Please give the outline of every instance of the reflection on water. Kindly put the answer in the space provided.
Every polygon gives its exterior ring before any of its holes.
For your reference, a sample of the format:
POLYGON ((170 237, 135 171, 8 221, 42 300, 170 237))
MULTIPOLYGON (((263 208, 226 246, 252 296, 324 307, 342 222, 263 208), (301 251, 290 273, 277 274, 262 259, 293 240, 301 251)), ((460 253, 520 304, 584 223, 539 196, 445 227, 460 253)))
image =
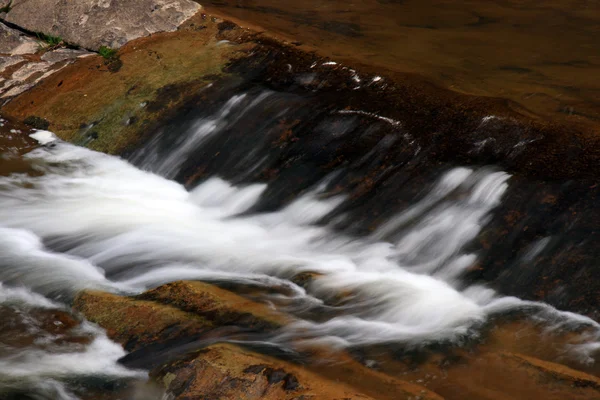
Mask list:
POLYGON ((454 90, 471 94, 506 98, 518 102, 534 112, 570 123, 597 124, 600 118, 600 3, 593 0, 558 0, 541 2, 534 0, 455 1, 439 0, 290 1, 260 0, 213 0, 203 3, 209 10, 239 19, 244 26, 254 24, 287 37, 289 41, 312 47, 337 60, 378 67, 377 71, 408 72, 416 73, 454 90))

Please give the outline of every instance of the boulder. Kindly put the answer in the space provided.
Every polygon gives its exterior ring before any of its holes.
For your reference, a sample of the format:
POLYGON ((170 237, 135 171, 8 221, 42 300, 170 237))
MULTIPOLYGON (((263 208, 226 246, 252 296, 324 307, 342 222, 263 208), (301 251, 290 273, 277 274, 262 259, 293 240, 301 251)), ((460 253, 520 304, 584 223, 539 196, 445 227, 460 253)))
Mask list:
POLYGON ((173 306, 185 311, 204 317, 220 326, 229 325, 235 325, 254 330, 263 331, 273 330, 291 321, 291 317, 278 312, 266 305, 249 300, 234 293, 203 282, 195 281, 176 281, 162 286, 139 295, 137 299, 148 300, 173 306))
POLYGON ((174 307, 155 303, 151 301, 135 300, 129 297, 120 296, 109 293, 89 290, 79 293, 74 302, 74 308, 81 313, 89 320, 103 327, 111 339, 123 344, 127 350, 133 351, 155 341, 163 341, 182 336, 190 336, 211 328, 212 324, 203 318, 180 310, 174 307))
POLYGON ((214 328, 229 327, 228 331, 263 332, 276 329, 291 318, 271 309, 266 305, 252 301, 212 285, 200 282, 179 281, 164 285, 134 297, 121 296, 109 293, 89 290, 81 292, 75 299, 73 307, 91 321, 103 327, 110 338, 124 345, 127 350, 133 351, 157 342, 161 343, 183 338, 197 338, 214 328))
POLYGON ((2 23, 0 23, 0 53, 10 55, 10 56, 26 54, 32 54, 39 50, 40 44, 35 40, 16 30, 9 27, 2 23))
POLYGON ((67 42, 92 50, 97 50, 102 46, 119 48, 130 40, 162 31, 174 31, 186 20, 195 14, 201 7, 191 0, 74 0, 70 1, 54 0, 14 0, 11 9, 6 15, 6 21, 33 32, 41 32, 47 35, 60 38, 67 42))

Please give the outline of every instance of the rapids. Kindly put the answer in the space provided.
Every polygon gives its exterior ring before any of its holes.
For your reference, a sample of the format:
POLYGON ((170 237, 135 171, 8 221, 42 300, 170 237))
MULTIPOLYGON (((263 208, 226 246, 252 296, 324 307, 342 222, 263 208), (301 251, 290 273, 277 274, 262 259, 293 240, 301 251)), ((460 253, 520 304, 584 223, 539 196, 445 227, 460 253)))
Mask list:
MULTIPOLYGON (((286 206, 271 212, 253 212, 254 205, 269 192, 267 183, 237 185, 215 175, 190 189, 173 180, 189 158, 210 136, 221 134, 232 114, 237 119, 270 96, 267 91, 249 101, 244 94, 233 96, 214 115, 196 120, 166 154, 157 137, 131 157, 131 162, 61 141, 50 132, 39 131, 31 135, 40 145, 22 157, 31 170, 0 176, 0 306, 17 310, 25 319, 31 309, 67 309, 74 295, 82 289, 92 288, 132 295, 168 282, 187 279, 271 289, 262 298, 299 319, 267 340, 283 348, 304 342, 343 347, 399 342, 411 346, 434 342, 457 343, 476 337, 488 320, 500 314, 526 310, 527 314, 554 329, 560 326, 584 326, 596 332, 587 344, 569 349, 584 362, 592 362, 599 325, 587 317, 554 309, 547 305, 504 296, 487 287, 463 282, 462 275, 477 262, 478 252, 469 247, 502 202, 512 176, 491 166, 471 167, 458 166, 443 171, 409 207, 389 218, 368 235, 358 236, 342 232, 322 221, 346 200, 345 194, 330 190, 336 172, 310 187, 286 206), (300 273, 313 273, 315 280, 305 288, 292 281, 300 273), (245 98, 244 109, 238 109, 245 98)), ((38 385, 40 393, 54 393, 50 398, 70 399, 77 398, 64 383, 65 378, 99 376, 109 379, 144 378, 145 372, 126 369, 117 362, 126 353, 99 329, 85 322, 79 333, 91 339, 85 344, 30 345, 23 350, 4 345, 0 349, 0 387, 4 390, 25 385, 38 385)), ((353 217, 342 213, 333 222, 353 217)), ((36 322, 29 320, 29 329, 36 329, 36 322)))

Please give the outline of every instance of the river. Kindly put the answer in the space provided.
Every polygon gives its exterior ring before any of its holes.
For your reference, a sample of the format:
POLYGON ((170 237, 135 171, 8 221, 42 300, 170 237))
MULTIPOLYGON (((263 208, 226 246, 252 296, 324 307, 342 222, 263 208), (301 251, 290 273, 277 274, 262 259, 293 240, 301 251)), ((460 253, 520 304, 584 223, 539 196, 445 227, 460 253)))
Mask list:
MULTIPOLYGON (((195 111, 176 127, 168 126, 123 159, 70 144, 45 131, 32 131, 3 120, 1 129, 0 220, 0 310, 8 328, 0 334, 0 390, 10 398, 55 399, 93 398, 94 393, 108 391, 118 398, 119 390, 133 390, 130 398, 160 398, 160 394, 139 394, 134 383, 145 381, 145 370, 128 368, 118 361, 127 353, 101 330, 69 310, 76 292, 91 288, 123 294, 136 294, 165 283, 181 280, 203 280, 248 294, 296 317, 296 321, 260 341, 290 351, 304 344, 324 344, 331 348, 366 349, 381 345, 417 348, 437 343, 452 347, 474 341, 509 315, 514 320, 531 322, 549 333, 548 346, 534 354, 539 357, 561 362, 594 373, 594 355, 599 346, 600 325, 589 317, 509 295, 480 280, 466 279, 485 258, 495 257, 495 242, 485 246, 479 239, 520 182, 497 166, 442 163, 400 169, 381 190, 402 201, 393 206, 377 198, 368 206, 378 217, 372 218, 356 207, 344 180, 352 180, 352 170, 370 163, 394 145, 395 138, 386 136, 354 163, 326 171, 316 167, 320 151, 301 161, 304 166, 279 181, 261 182, 256 175, 274 167, 273 154, 268 151, 270 124, 279 123, 283 115, 303 112, 304 104, 297 99, 265 89, 238 92, 211 109, 195 111), (584 332, 575 340, 557 343, 551 332, 584 332), (196 171, 208 154, 225 153, 223 158, 196 171), (309 286, 300 286, 295 278, 305 272, 315 278, 309 286), (409 177, 421 175, 426 179, 406 182, 409 177)), ((397 130, 402 123, 377 115, 342 109, 320 120, 315 141, 324 145, 357 128, 360 119, 369 119, 371 127, 384 126, 397 130)), ((534 264, 557 247, 549 237, 532 241, 512 262, 534 264)), ((411 137, 404 137, 405 145, 419 161, 420 148, 412 147, 411 137)), ((290 152, 285 157, 304 157, 290 152)))

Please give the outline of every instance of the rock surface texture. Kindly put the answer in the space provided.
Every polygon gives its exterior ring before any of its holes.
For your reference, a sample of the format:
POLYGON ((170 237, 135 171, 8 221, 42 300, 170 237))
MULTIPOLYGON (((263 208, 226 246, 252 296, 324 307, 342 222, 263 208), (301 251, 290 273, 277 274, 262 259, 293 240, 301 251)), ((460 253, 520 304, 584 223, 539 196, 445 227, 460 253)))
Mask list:
POLYGON ((51 47, 40 40, 35 39, 7 26, 0 22, 0 104, 5 101, 28 90, 44 79, 60 70, 77 59, 92 54, 84 50, 65 49, 59 46, 51 47))
POLYGON ((98 50, 102 45, 117 49, 131 40, 161 31, 174 31, 186 20, 195 14, 201 8, 198 4, 188 0, 76 0, 72 1, 52 0, 14 0, 4 19, 9 22, 30 31, 59 37, 69 43, 93 50, 98 50))
POLYGON ((0 53, 7 54, 11 56, 18 55, 35 53, 39 48, 39 43, 35 40, 18 31, 0 23, 0 53))
MULTIPOLYGON (((219 344, 211 346, 200 351, 197 356, 171 363, 156 371, 153 375, 164 383, 168 393, 178 399, 219 399, 270 400, 331 399, 364 400, 373 399, 344 384, 327 380, 298 366, 248 351, 236 346, 219 344)), ((432 400, 441 400, 441 398, 428 397, 432 400)))

